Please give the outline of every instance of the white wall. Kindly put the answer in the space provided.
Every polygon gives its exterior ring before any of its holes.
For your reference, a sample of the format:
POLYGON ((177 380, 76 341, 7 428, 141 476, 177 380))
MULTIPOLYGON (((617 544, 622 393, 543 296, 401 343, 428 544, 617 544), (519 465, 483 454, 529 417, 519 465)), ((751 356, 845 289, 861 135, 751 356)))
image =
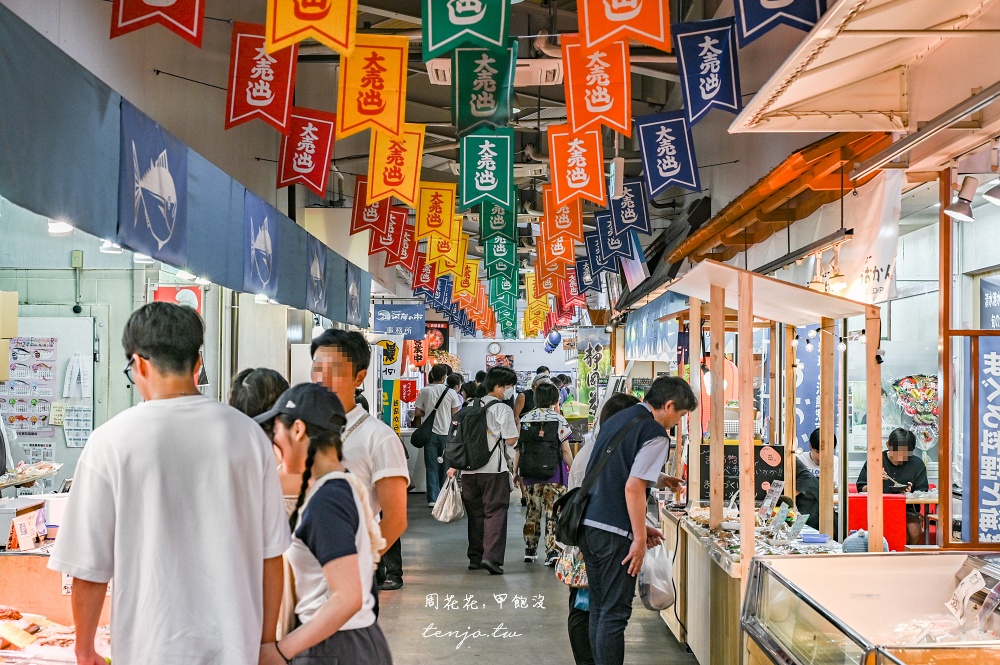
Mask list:
MULTIPOLYGON (((565 362, 565 352, 561 345, 551 354, 544 352, 544 339, 538 338, 530 340, 497 340, 501 347, 500 355, 514 355, 514 370, 519 371, 533 371, 541 365, 548 366, 553 374, 577 369, 576 355, 570 363, 565 362)), ((457 354, 461 360, 463 371, 474 375, 479 369, 486 369, 485 362, 488 346, 493 340, 464 338, 457 341, 457 354)))

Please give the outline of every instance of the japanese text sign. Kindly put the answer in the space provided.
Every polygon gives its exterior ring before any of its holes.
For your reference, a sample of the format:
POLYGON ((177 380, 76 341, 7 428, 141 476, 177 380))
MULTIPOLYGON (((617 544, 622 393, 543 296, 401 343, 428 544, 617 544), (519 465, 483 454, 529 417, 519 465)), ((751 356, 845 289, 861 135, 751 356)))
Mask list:
POLYGON ((425 133, 425 125, 408 123, 403 125, 402 133, 398 136, 376 129, 372 131, 369 160, 368 191, 367 201, 373 202, 394 196, 413 208, 418 207, 416 203, 425 133))
POLYGON ((413 341, 423 340, 426 335, 425 312, 425 307, 420 304, 407 305, 382 303, 375 303, 372 327, 375 332, 388 334, 403 335, 405 340, 413 341))
POLYGON ((379 129, 399 137, 404 125, 409 40, 405 37, 366 34, 357 37, 353 54, 341 58, 339 75, 337 117, 337 138, 340 139, 368 128, 379 129))
POLYGON ((484 129, 464 135, 461 140, 461 173, 462 179, 460 207, 466 209, 482 202, 493 201, 507 208, 513 208, 513 157, 514 143, 513 128, 490 130, 484 129))
POLYGON ((578 199, 586 199, 605 206, 606 198, 603 146, 600 127, 580 132, 573 132, 569 125, 550 125, 547 129, 549 141, 551 165, 551 180, 554 191, 556 205, 562 205, 578 199))
POLYGON ((825 12, 827 7, 827 0, 733 0, 740 47, 745 48, 749 43, 762 36, 777 26, 783 24, 808 32, 825 12))
POLYGON ((233 28, 225 123, 225 130, 258 117, 283 133, 289 132, 292 95, 295 82, 298 49, 297 45, 269 54, 265 49, 265 26, 247 23, 235 22, 233 28))
POLYGON ((611 211, 596 211, 594 215, 594 221, 597 228, 597 236, 600 242, 599 247, 602 259, 606 262, 616 257, 630 258, 632 254, 631 234, 627 232, 619 235, 614 232, 612 215, 611 211))
POLYGON ((581 0, 577 4, 580 20, 580 31, 587 46, 592 47, 619 40, 626 41, 630 38, 666 52, 670 51, 670 30, 669 3, 663 0, 581 0))
POLYGON ((327 46, 342 55, 349 55, 354 48, 355 32, 357 21, 357 0, 268 0, 266 25, 267 50, 272 53, 295 43, 311 38, 327 46))
POLYGON ((978 456, 974 457, 972 463, 979 465, 979 516, 978 533, 980 542, 1000 542, 1000 337, 979 337, 978 378, 978 416, 976 424, 980 431, 978 456))
POLYGON ((305 185, 322 198, 326 199, 326 187, 329 175, 331 158, 333 154, 335 115, 317 110, 293 107, 291 111, 289 133, 282 137, 278 169, 277 186, 279 188, 298 183, 305 185))
POLYGON ((562 236, 572 241, 583 241, 582 202, 579 198, 561 205, 556 205, 553 188, 550 184, 542 186, 544 209, 541 223, 543 227, 547 227, 547 237, 554 238, 562 236))
POLYGON ((612 217, 612 229, 615 235, 624 235, 631 231, 651 235, 652 229, 648 207, 641 180, 636 179, 624 182, 622 197, 610 200, 610 209, 612 217))
MULTIPOLYGON (((590 232, 585 234, 585 241, 587 256, 591 273, 596 277, 600 272, 613 272, 616 270, 613 258, 605 258, 602 252, 601 240, 598 236, 598 232, 590 232)), ((586 280, 581 280, 585 283, 586 280)))
POLYGON ((456 191, 457 185, 452 183, 424 182, 420 184, 416 212, 416 237, 420 239, 435 235, 443 239, 452 238, 455 219, 456 191))
POLYGON ((385 251, 389 257, 397 257, 400 251, 401 245, 405 236, 405 229, 409 211, 405 208, 390 207, 388 221, 384 229, 372 230, 369 237, 369 255, 385 251))
MULTIPOLYGON (((517 239, 517 212, 515 206, 505 207, 495 202, 489 201, 484 201, 480 208, 479 224, 480 230, 480 239, 484 241, 497 237, 503 237, 513 242, 517 239)), ((512 191, 512 200, 516 203, 515 195, 512 191)))
POLYGON ((463 44, 501 51, 505 46, 510 20, 510 0, 422 0, 423 58, 425 62, 433 58, 446 53, 463 44))
POLYGON ((392 223, 392 218, 395 217, 398 236, 395 244, 391 246, 387 254, 386 267, 400 266, 411 272, 415 271, 417 248, 414 226, 408 223, 409 213, 408 209, 402 208, 393 208, 390 212, 390 223, 392 223))
POLYGON ((979 328, 994 330, 1000 329, 1000 279, 993 277, 982 277, 979 282, 980 294, 979 319, 979 328))
POLYGON ((561 40, 564 68, 564 79, 566 106, 569 124, 574 132, 578 132, 592 125, 604 125, 625 136, 631 136, 631 80, 628 42, 623 40, 606 43, 599 47, 586 48, 577 35, 561 35, 561 40))
POLYGON ((690 127, 682 110, 660 114, 640 117, 635 119, 643 163, 644 177, 650 200, 654 199, 673 184, 697 192, 702 191, 690 127))
POLYGON ((742 98, 735 32, 734 19, 726 18, 675 25, 674 32, 686 116, 689 123, 693 126, 714 107, 732 113, 738 113, 742 108, 742 98))
POLYGON ((420 288, 426 289, 432 291, 436 289, 436 270, 434 266, 427 262, 426 254, 422 252, 417 252, 413 274, 413 278, 412 287, 414 291, 420 288))
POLYGON ((112 20, 110 36, 112 39, 154 24, 162 25, 199 48, 202 46, 204 26, 205 0, 182 0, 153 2, 145 0, 114 0, 112 6, 112 20))
POLYGON ((457 48, 452 55, 452 74, 453 78, 452 117, 460 136, 484 125, 506 128, 510 119, 514 76, 516 65, 516 45, 499 51, 477 48, 457 48))
POLYGON ((599 293, 602 291, 601 282, 598 275, 593 272, 590 267, 590 261, 588 257, 582 257, 577 259, 576 268, 577 281, 581 295, 589 291, 599 293))
POLYGON ((350 234, 354 234, 367 229, 380 232, 385 231, 391 206, 391 199, 387 198, 369 204, 367 199, 368 185, 368 180, 366 176, 356 176, 354 193, 350 234))

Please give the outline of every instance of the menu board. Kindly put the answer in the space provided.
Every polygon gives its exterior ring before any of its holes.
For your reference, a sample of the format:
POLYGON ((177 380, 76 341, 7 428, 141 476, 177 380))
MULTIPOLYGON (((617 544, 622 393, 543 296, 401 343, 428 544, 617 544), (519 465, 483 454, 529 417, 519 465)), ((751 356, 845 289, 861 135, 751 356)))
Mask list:
MULTIPOLYGON (((754 445, 755 500, 763 500, 773 481, 784 480, 784 446, 765 445, 759 442, 754 445)), ((723 496, 727 501, 739 490, 739 445, 735 442, 731 443, 727 442, 724 446, 724 485, 723 496)), ((700 474, 701 481, 700 500, 708 501, 710 496, 710 467, 711 453, 708 443, 701 445, 700 474)))
POLYGON ((10 381, 0 382, 0 414, 7 426, 15 431, 19 437, 49 439, 54 437, 55 429, 50 420, 52 401, 57 395, 56 379, 57 337, 22 337, 10 339, 10 352, 8 360, 10 365, 10 381))

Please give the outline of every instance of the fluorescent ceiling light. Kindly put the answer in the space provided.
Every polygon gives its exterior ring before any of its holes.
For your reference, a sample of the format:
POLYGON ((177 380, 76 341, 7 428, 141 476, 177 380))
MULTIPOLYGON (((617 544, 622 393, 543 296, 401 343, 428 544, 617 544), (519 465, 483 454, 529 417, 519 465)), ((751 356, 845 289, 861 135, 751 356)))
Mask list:
POLYGON ((50 220, 48 222, 48 234, 55 237, 64 236, 72 234, 74 230, 73 226, 67 222, 60 220, 50 220))
POLYGON ((108 240, 104 240, 101 245, 99 249, 100 253, 111 254, 121 254, 124 252, 123 248, 119 245, 108 240))
POLYGON ((135 253, 133 256, 133 262, 137 264, 150 264, 155 263, 155 260, 151 257, 147 255, 139 253, 135 253))

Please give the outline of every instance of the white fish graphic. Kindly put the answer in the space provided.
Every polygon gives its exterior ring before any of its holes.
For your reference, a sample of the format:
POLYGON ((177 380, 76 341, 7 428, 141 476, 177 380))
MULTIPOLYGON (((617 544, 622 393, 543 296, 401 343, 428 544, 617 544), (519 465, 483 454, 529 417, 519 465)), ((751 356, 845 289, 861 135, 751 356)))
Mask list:
POLYGON ((264 217, 263 223, 255 229, 253 219, 250 220, 251 230, 251 244, 250 249, 252 270, 256 275, 262 286, 266 285, 270 282, 272 270, 272 245, 268 217, 264 217))
POLYGON ((158 244, 158 249, 162 249, 165 244, 170 241, 175 227, 178 205, 176 187, 169 169, 168 156, 165 150, 152 162, 144 174, 140 172, 134 140, 132 143, 135 181, 135 225, 140 224, 140 217, 158 244))
POLYGON ((322 251, 317 248, 313 250, 310 265, 310 277, 312 281, 312 285, 313 305, 318 307, 325 299, 325 281, 320 262, 320 258, 318 252, 322 251))

